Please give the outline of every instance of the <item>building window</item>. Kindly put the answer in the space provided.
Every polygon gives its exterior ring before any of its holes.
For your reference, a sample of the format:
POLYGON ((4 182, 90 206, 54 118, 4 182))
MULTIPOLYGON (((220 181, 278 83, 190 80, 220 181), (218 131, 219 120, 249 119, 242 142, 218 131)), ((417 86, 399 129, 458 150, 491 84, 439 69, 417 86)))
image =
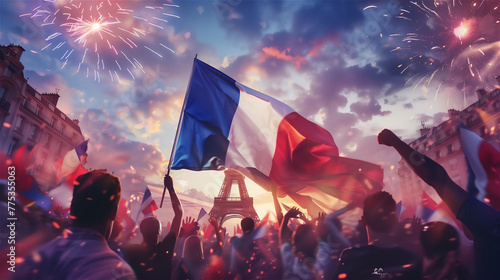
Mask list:
POLYGON ((19 143, 19 139, 13 138, 9 146, 7 153, 8 156, 12 156, 13 153, 17 147, 19 143))
POLYGON ((454 145, 451 144, 447 145, 448 154, 452 154, 454 152, 453 147, 453 146, 454 145))
POLYGON ((42 108, 38 106, 37 107, 36 105, 35 110, 34 112, 36 116, 39 116, 40 112, 41 112, 42 108))
POLYGON ((451 159, 449 162, 449 163, 451 170, 456 170, 458 168, 457 159, 451 159))
POLYGON ((38 127, 37 129, 36 125, 33 125, 31 128, 29 136, 30 139, 35 140, 36 140, 36 139, 38 132, 38 127))
POLYGON ((63 134, 64 134, 66 127, 63 125, 61 125, 60 133, 61 132, 63 134))
POLYGON ((12 77, 13 75, 13 70, 9 67, 7 67, 4 71, 4 76, 8 77, 12 77))
POLYGON ((55 118, 51 118, 50 124, 53 128, 54 127, 56 123, 56 119, 55 118))
POLYGON ((471 116, 467 118, 467 122, 470 126, 474 120, 474 118, 475 117, 471 116))
POLYGON ((0 100, 4 99, 5 95, 6 95, 7 89, 4 87, 0 87, 0 100))
POLYGON ((436 137, 436 142, 440 143, 441 141, 442 143, 445 138, 443 134, 438 134, 436 137))
POLYGON ((44 141, 44 145, 48 150, 50 147, 51 136, 50 134, 46 134, 45 143, 44 141))
POLYGON ((39 93, 35 93, 35 95, 36 99, 41 100, 41 95, 39 93))
POLYGON ((22 130, 24 126, 25 121, 23 117, 19 117, 16 122, 15 129, 17 131, 22 132, 22 130))
POLYGON ((435 156, 437 160, 438 159, 440 158, 440 151, 439 150, 435 152, 435 156))
POLYGON ((49 103, 48 106, 51 111, 54 111, 55 108, 54 108, 53 104, 49 103))
POLYGON ((494 110, 496 111, 500 110, 500 100, 498 100, 494 102, 493 105, 492 104, 494 110))
POLYGON ((62 112, 60 115, 63 120, 67 119, 66 118, 66 117, 62 112))

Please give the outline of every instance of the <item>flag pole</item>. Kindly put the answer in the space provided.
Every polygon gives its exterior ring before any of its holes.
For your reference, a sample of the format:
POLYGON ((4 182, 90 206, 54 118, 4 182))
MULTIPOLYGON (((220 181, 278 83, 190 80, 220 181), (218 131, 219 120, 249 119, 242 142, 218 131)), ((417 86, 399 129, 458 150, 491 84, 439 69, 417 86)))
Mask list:
POLYGON ((140 205, 139 204, 137 215, 135 220, 135 224, 137 224, 137 221, 141 211, 141 207, 143 202, 144 202, 144 197, 143 195, 143 199, 140 205))
MULTIPOLYGON (((193 61, 193 65, 191 75, 189 81, 188 86, 183 103, 182 109, 181 110, 179 119, 173 144, 167 169, 166 177, 167 175, 168 177, 171 169, 172 163, 172 161, 174 156, 179 134, 180 128, 183 119, 184 113, 183 115, 186 106, 186 102, 188 98, 188 94, 190 90, 192 77, 193 76, 194 68, 195 63, 197 58, 197 53, 193 61)), ((166 187, 164 186, 162 197, 161 196, 160 208, 162 208, 163 203, 166 191, 166 187)))

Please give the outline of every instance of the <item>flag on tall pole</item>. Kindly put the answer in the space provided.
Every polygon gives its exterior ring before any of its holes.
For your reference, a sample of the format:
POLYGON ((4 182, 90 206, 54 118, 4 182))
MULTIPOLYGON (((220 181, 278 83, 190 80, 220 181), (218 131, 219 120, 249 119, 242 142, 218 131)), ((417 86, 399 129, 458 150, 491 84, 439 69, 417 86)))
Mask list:
POLYGON ((462 123, 459 123, 459 129, 460 139, 464 153, 469 169, 469 174, 468 191, 477 197, 477 199, 489 205, 496 210, 500 212, 500 152, 474 132, 469 129, 462 123))
POLYGON ((288 195, 304 208, 329 209, 333 197, 361 205, 366 195, 382 188, 383 172, 380 166, 366 162, 339 156, 339 151, 330 133, 318 125, 304 118, 287 105, 271 97, 243 85, 218 70, 195 58, 191 79, 185 99, 175 146, 173 159, 170 163, 172 169, 207 170, 214 170, 226 168, 235 168, 268 190, 272 180, 278 187, 278 196, 283 197, 288 195))

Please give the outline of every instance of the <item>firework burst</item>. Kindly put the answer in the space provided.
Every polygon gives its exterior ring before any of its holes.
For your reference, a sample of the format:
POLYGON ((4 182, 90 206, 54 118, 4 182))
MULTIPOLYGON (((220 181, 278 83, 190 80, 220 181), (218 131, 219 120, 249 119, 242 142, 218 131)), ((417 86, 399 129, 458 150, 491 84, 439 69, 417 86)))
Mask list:
POLYGON ((135 80, 134 73, 144 73, 144 68, 140 61, 138 54, 142 57, 144 53, 163 58, 166 54, 175 52, 164 43, 155 42, 152 35, 163 31, 169 20, 179 18, 175 13, 177 5, 165 3, 161 0, 153 1, 136 1, 132 0, 124 1, 117 0, 97 1, 51 0, 45 0, 43 5, 34 8, 32 12, 21 15, 23 17, 40 18, 41 26, 45 28, 50 35, 45 39, 46 44, 41 50, 49 50, 61 55, 62 69, 71 61, 77 61, 76 73, 84 73, 87 77, 92 77, 99 82, 104 75, 108 76, 112 81, 120 79, 120 75, 124 74, 135 80))
POLYGON ((448 82, 457 84, 467 82, 474 86, 484 85, 484 76, 492 77, 500 73, 493 73, 499 69, 498 57, 500 53, 500 2, 489 0, 472 1, 468 0, 422 0, 417 2, 410 1, 407 7, 403 7, 397 18, 401 32, 389 35, 398 39, 390 52, 395 52, 401 57, 406 57, 407 63, 401 63, 398 67, 401 74, 409 75, 408 83, 413 80, 417 84, 414 86, 430 84, 437 75, 442 82, 448 82))

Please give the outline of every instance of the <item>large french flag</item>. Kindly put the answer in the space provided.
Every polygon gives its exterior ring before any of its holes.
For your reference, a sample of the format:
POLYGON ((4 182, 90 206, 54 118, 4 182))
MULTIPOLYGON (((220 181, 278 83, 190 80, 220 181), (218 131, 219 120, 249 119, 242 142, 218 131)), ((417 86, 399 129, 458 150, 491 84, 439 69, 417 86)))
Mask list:
POLYGON ((288 195, 304 208, 316 210, 329 209, 333 197, 348 201, 356 201, 360 206, 366 194, 382 189, 383 172, 379 165, 352 159, 339 157, 339 151, 330 133, 318 125, 304 118, 287 105, 271 97, 243 85, 218 70, 199 60, 195 59, 181 119, 180 129, 171 168, 197 170, 229 168, 235 168, 256 181, 256 177, 264 177, 278 185, 278 195, 282 197, 288 195))
POLYGON ((473 194, 476 195, 477 199, 489 205, 496 210, 500 212, 500 152, 474 132, 469 129, 462 123, 460 123, 459 128, 460 138, 469 169, 469 178, 468 191, 473 194))

